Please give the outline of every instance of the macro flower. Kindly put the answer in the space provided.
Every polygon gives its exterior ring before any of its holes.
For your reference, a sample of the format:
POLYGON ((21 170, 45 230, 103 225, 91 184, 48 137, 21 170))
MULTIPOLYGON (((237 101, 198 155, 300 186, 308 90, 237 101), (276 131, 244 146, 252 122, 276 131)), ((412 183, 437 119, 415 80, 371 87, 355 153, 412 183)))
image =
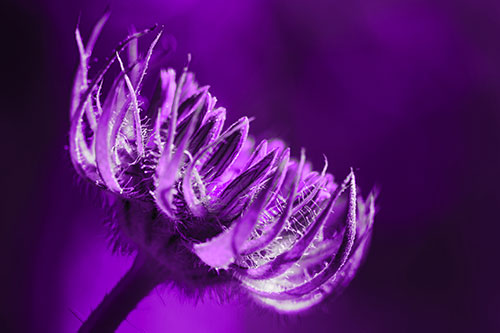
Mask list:
POLYGON ((152 285, 172 281, 185 289, 236 283, 257 301, 281 312, 296 312, 310 308, 328 296, 337 294, 351 281, 365 254, 370 239, 375 211, 373 192, 365 200, 358 194, 353 170, 340 184, 327 171, 327 162, 321 172, 314 171, 306 159, 304 149, 297 160, 291 157, 290 149, 279 139, 263 140, 257 144, 249 134, 249 119, 244 117, 225 128, 226 110, 219 106, 206 85, 200 87, 186 67, 178 77, 174 69, 161 69, 155 89, 151 94, 143 93, 144 83, 156 71, 149 67, 162 32, 159 31, 144 54, 139 51, 138 40, 159 29, 153 28, 132 34, 119 45, 102 69, 89 80, 89 63, 94 45, 109 15, 107 13, 95 26, 87 43, 83 43, 78 27, 75 34, 81 60, 75 76, 70 113, 71 126, 69 150, 74 167, 81 176, 113 195, 113 237, 117 246, 133 250, 159 274, 152 285), (107 81, 114 63, 119 70, 111 82, 107 81))

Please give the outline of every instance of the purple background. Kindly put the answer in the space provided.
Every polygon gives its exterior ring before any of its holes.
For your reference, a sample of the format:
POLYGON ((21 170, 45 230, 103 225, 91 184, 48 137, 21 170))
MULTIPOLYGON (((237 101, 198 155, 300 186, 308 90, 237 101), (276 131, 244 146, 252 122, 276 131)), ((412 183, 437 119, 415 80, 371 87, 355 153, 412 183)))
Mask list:
MULTIPOLYGON (((337 301, 309 314, 287 319, 238 301, 222 305, 208 301, 198 305, 169 290, 159 291, 141 303, 119 332, 329 332, 477 332, 500 331, 500 303, 498 257, 499 211, 498 179, 500 144, 500 1, 390 1, 196 1, 112 1, 113 14, 96 49, 97 56, 106 57, 117 42, 124 38, 131 23, 140 29, 159 22, 176 41, 176 51, 167 65, 181 67, 189 51, 193 56, 191 67, 201 84, 210 84, 212 93, 228 108, 230 121, 245 115, 256 116, 251 129, 254 134, 283 137, 296 154, 302 145, 317 169, 321 167, 323 153, 329 157, 331 172, 342 178, 351 166, 358 168, 357 177, 365 195, 374 184, 380 185, 381 191, 372 247, 368 259, 349 288, 337 301)), ((3 189, 0 232, 1 273, 0 330, 6 332, 72 332, 80 325, 73 313, 84 318, 131 264, 129 258, 112 255, 107 247, 99 196, 78 181, 65 150, 69 125, 67 113, 71 81, 78 60, 73 31, 80 12, 84 37, 105 8, 101 1, 2 1, 1 96, 2 185, 3 189)))

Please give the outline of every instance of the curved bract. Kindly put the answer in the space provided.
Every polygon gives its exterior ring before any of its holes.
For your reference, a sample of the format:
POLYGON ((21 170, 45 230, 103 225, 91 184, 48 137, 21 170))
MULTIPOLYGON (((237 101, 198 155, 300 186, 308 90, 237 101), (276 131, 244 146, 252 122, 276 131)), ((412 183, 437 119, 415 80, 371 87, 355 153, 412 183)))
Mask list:
POLYGON ((207 86, 199 87, 192 74, 185 69, 178 78, 174 69, 161 69, 157 86, 151 98, 142 92, 149 71, 155 73, 148 65, 162 33, 156 32, 144 55, 138 51, 138 39, 157 30, 151 29, 133 34, 118 46, 106 65, 91 81, 88 77, 88 61, 97 38, 108 16, 104 15, 95 27, 85 46, 77 28, 76 37, 80 55, 80 63, 75 78, 71 106, 70 155, 77 172, 83 177, 116 195, 116 220, 121 239, 139 251, 150 255, 174 272, 177 280, 199 281, 217 279, 219 270, 223 270, 235 279, 261 303, 285 312, 294 312, 309 308, 331 294, 338 294, 352 279, 364 256, 370 239, 375 209, 373 192, 364 200, 358 195, 353 170, 339 185, 327 171, 327 164, 321 172, 312 171, 303 149, 298 159, 291 158, 290 149, 280 140, 263 140, 256 145, 249 135, 249 119, 244 117, 225 128, 226 110, 217 105, 207 86), (106 94, 102 93, 104 80, 108 80, 109 70, 113 63, 120 69, 106 94))

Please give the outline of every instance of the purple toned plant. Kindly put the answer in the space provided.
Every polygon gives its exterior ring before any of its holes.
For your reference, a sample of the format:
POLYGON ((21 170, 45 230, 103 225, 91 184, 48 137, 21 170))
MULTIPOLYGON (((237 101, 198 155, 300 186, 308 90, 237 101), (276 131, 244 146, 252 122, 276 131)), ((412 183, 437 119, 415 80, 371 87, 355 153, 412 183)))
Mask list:
POLYGON ((154 30, 150 29, 131 35, 115 49, 114 54, 91 81, 88 77, 88 61, 97 38, 109 15, 107 13, 95 26, 85 46, 77 28, 76 37, 81 60, 74 81, 71 110, 70 151, 72 162, 80 175, 113 195, 112 216, 113 239, 117 247, 137 254, 130 270, 81 327, 80 332, 114 330, 143 297, 159 284, 172 282, 187 291, 195 291, 211 286, 239 285, 261 303, 286 313, 308 309, 330 295, 338 294, 352 279, 363 258, 370 238, 375 210, 373 192, 364 200, 357 194, 353 170, 341 184, 337 184, 325 165, 322 172, 314 172, 306 161, 303 149, 298 160, 290 158, 290 150, 279 140, 264 140, 254 147, 254 140, 248 137, 249 121, 245 116, 224 130, 225 108, 216 107, 216 100, 208 91, 208 87, 199 87, 192 74, 185 69, 178 79, 173 69, 161 70, 159 82, 151 98, 146 99, 142 91, 150 60, 162 32, 157 33, 145 55, 138 52, 138 39, 154 30), (104 78, 115 61, 119 66, 119 71, 103 99, 102 94, 104 78), (128 54, 125 62, 121 55, 126 50, 128 54))

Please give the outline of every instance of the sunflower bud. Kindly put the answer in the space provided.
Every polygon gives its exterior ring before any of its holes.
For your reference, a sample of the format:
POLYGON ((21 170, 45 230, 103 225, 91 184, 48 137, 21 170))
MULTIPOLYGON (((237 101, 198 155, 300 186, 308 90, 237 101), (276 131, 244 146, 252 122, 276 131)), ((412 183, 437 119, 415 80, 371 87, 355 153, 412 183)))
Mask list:
POLYGON ((170 272, 169 278, 182 285, 215 284, 235 280, 259 302, 283 312, 294 312, 306 309, 318 303, 328 295, 339 293, 353 277, 365 253, 370 238, 375 210, 373 192, 365 201, 358 195, 353 170, 339 185, 324 167, 322 172, 312 171, 303 149, 298 159, 291 158, 289 150, 281 140, 263 140, 257 146, 249 135, 249 118, 243 117, 225 129, 226 109, 216 106, 216 100, 205 86, 200 87, 192 74, 185 69, 178 77, 174 69, 160 69, 157 88, 149 99, 142 91, 150 60, 162 32, 157 33, 144 55, 136 52, 139 38, 156 30, 150 29, 133 34, 120 44, 104 66, 91 81, 88 77, 88 60, 98 36, 107 18, 106 14, 95 27, 85 46, 77 28, 76 38, 80 55, 80 63, 75 78, 71 106, 70 155, 76 170, 81 176, 115 196, 115 226, 121 243, 155 259, 170 272), (108 80, 111 65, 117 65, 120 71, 103 97, 102 89, 104 80, 108 80))

